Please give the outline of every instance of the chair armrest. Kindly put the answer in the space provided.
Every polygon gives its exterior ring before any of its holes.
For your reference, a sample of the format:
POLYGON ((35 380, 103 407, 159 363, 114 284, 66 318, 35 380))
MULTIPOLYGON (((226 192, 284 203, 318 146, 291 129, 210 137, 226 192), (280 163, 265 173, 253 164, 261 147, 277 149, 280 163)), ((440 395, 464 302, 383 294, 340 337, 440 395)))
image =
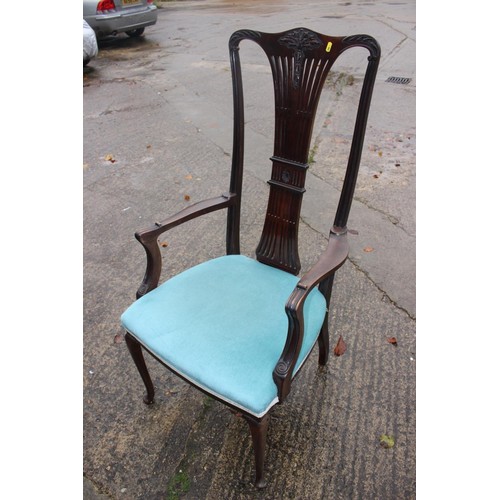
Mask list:
POLYGON ((340 233, 331 230, 328 246, 317 262, 299 281, 287 301, 285 308, 289 324, 286 342, 280 358, 273 372, 273 379, 278 389, 278 397, 280 402, 284 401, 290 390, 293 373, 302 345, 304 330, 304 323, 303 308, 307 297, 316 285, 333 275, 337 269, 343 265, 348 255, 348 243, 346 230, 340 233))
POLYGON ((144 247, 147 257, 147 265, 145 275, 136 295, 138 299, 153 289, 157 287, 162 269, 162 259, 158 239, 161 234, 174 227, 205 214, 229 207, 234 204, 236 197, 234 193, 229 193, 193 204, 183 209, 177 213, 161 222, 155 222, 153 226, 135 233, 135 237, 144 247))

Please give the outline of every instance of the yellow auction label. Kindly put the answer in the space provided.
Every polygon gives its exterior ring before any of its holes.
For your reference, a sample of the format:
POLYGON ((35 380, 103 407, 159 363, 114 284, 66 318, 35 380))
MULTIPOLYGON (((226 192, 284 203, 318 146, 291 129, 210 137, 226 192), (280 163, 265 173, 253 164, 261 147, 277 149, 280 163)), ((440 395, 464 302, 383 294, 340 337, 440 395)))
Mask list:
POLYGON ((326 47, 326 52, 330 52, 332 46, 332 42, 328 42, 327 46, 326 47))

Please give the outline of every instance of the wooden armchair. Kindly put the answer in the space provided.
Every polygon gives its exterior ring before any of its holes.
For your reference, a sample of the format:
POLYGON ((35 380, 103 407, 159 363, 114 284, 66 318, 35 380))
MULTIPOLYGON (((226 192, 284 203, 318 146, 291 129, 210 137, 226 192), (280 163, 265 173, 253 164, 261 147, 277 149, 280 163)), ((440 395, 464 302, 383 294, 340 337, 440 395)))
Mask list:
POLYGON ((263 476, 266 434, 270 411, 274 405, 284 402, 301 367, 317 341, 319 346, 319 364, 326 364, 329 352, 328 311, 334 274, 348 257, 347 222, 356 181, 371 98, 380 56, 380 46, 371 36, 329 37, 302 27, 285 32, 272 34, 248 30, 237 31, 230 38, 229 47, 233 84, 234 112, 234 140, 229 191, 221 196, 195 204, 135 235, 147 253, 147 268, 135 302, 121 315, 127 345, 146 387, 145 403, 152 404, 154 399, 154 388, 143 357, 142 347, 167 368, 202 391, 241 414, 248 421, 254 446, 257 488, 266 485, 263 476), (300 264, 297 239, 301 204, 308 166, 307 161, 316 110, 326 77, 337 57, 352 47, 365 47, 369 53, 343 186, 326 250, 315 265, 299 279, 300 264), (271 66, 275 92, 275 136, 268 206, 261 238, 256 251, 256 260, 240 255, 240 215, 243 169, 244 127, 242 78, 238 45, 244 40, 252 40, 264 50, 271 66), (162 233, 188 220, 221 209, 227 210, 227 255, 210 260, 187 270, 159 285, 162 264, 158 239, 162 233))

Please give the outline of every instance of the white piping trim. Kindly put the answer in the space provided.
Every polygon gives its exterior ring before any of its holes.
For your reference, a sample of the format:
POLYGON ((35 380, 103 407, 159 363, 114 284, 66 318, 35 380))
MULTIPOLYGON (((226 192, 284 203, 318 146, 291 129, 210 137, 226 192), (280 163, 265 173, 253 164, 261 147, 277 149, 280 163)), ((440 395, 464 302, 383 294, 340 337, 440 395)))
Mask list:
MULTIPOLYGON (((186 375, 178 369, 171 365, 170 363, 163 359, 163 357, 155 353, 151 349, 151 352, 158 358, 167 366, 176 373, 180 374, 181 376, 195 386, 202 388, 206 392, 211 394, 223 401, 248 413, 249 413, 258 418, 260 418, 266 414, 271 408, 273 406, 279 402, 279 400, 277 396, 274 398, 264 411, 260 413, 256 413, 245 407, 225 397, 213 390, 208 388, 202 384, 194 380, 190 377, 186 375)), ((139 339, 132 333, 126 329, 127 333, 128 333, 136 339, 146 350, 150 351, 150 349, 145 347, 139 339)), ((301 365, 301 366, 305 359, 305 357, 301 365)))

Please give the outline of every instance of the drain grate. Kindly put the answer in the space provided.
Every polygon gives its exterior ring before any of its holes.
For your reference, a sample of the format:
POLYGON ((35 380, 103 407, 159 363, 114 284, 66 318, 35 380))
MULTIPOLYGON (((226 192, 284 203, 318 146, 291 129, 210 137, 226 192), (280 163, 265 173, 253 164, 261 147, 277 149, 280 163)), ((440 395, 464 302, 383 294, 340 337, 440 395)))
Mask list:
POLYGON ((389 83, 404 84, 408 84, 411 80, 411 78, 401 77, 391 76, 385 81, 389 83))

